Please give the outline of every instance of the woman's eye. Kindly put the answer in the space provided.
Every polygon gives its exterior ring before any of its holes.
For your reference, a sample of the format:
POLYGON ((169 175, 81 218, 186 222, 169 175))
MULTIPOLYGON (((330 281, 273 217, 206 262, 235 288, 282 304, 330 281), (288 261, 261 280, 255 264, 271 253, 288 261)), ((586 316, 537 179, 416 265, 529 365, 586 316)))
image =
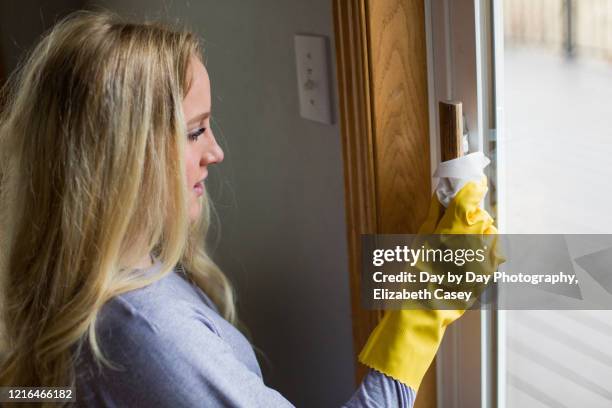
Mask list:
POLYGON ((206 128, 202 127, 203 128, 199 128, 189 133, 188 132, 188 136, 189 140, 196 141, 200 135, 204 133, 206 130, 206 128))

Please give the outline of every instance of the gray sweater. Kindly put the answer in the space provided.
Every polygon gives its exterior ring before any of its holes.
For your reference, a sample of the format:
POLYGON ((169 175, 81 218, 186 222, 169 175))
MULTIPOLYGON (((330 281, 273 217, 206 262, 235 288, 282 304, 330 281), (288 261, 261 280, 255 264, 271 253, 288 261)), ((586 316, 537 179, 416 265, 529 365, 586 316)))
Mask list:
MULTIPOLYGON (((206 294, 188 280, 182 272, 176 270, 150 286, 117 296, 107 303, 100 313, 96 327, 100 346, 105 357, 122 366, 119 371, 95 364, 86 341, 76 360, 76 397, 78 406, 97 407, 260 407, 273 408, 294 406, 278 392, 266 386, 262 379, 261 371, 250 343, 237 329, 219 315, 215 306, 206 294)), ((409 387, 379 372, 371 370, 344 407, 413 407, 415 392, 409 387)), ((146 273, 153 273, 162 267, 158 260, 146 273)))

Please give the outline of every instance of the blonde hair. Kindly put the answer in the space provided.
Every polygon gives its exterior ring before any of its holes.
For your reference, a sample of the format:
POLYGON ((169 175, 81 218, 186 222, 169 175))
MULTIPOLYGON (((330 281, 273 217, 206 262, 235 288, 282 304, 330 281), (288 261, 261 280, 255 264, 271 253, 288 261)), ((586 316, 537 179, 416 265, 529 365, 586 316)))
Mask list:
POLYGON ((193 55, 201 58, 201 47, 194 34, 152 23, 130 23, 107 13, 77 12, 57 24, 34 49, 18 73, 11 78, 0 122, 0 267, 3 318, 6 350, 0 372, 0 384, 19 386, 65 386, 74 382, 72 347, 87 339, 98 360, 105 361, 96 339, 95 324, 98 311, 113 296, 151 284, 179 266, 211 297, 225 318, 236 325, 232 286, 204 249, 210 214, 209 198, 203 197, 203 213, 197 224, 188 221, 186 179, 182 154, 186 133, 181 102, 189 87, 188 66, 193 55), (135 261, 153 253, 164 265, 155 276, 134 273, 135 261))

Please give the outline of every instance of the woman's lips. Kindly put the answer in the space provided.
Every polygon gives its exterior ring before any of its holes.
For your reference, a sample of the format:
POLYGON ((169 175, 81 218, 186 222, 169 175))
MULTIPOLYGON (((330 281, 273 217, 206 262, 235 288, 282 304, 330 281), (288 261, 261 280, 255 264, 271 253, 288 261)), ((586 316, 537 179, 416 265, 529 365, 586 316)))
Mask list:
POLYGON ((205 171, 202 178, 195 185, 194 183, 193 189, 195 192, 196 196, 200 197, 204 192, 204 182, 208 175, 208 171, 205 171))
POLYGON ((204 194, 204 188, 203 181, 199 181, 201 182, 196 183, 193 188, 195 192, 198 197, 204 194))

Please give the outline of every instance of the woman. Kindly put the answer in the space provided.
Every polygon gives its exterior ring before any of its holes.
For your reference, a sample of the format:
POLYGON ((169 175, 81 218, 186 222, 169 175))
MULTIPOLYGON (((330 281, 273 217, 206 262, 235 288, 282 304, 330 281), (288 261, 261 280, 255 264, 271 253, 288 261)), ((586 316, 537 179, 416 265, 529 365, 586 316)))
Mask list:
MULTIPOLYGON (((203 249, 210 210, 204 186, 209 166, 224 160, 210 127, 211 98, 209 80, 195 35, 157 25, 128 23, 106 14, 78 13, 59 23, 36 47, 12 82, 1 123, 2 179, 1 183, 3 310, 7 346, 0 374, 2 386, 75 386, 77 403, 83 406, 241 406, 284 407, 292 404, 264 384, 251 345, 238 330, 232 290, 227 279, 203 249)), ((415 396, 414 389, 372 369, 346 406, 412 406, 415 396)))

